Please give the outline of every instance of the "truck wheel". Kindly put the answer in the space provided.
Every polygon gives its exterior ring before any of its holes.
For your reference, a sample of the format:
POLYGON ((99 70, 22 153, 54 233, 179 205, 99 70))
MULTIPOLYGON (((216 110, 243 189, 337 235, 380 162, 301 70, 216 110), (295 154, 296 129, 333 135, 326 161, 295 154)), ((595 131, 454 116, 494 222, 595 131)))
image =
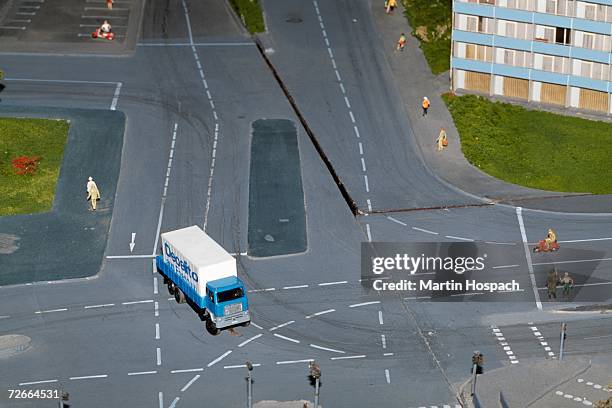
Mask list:
POLYGON ((213 322, 210 319, 206 321, 206 328, 209 333, 214 336, 218 335, 220 332, 220 330, 215 326, 213 322))
POLYGON ((167 285, 169 294, 172 295, 174 295, 176 287, 175 287, 174 283, 170 282, 167 285))
POLYGON ((181 289, 177 287, 174 291, 174 295, 176 302, 180 304, 185 303, 185 296, 181 289))
POLYGON ((240 325, 243 327, 248 327, 250 325, 251 321, 248 321, 243 323, 240 325))

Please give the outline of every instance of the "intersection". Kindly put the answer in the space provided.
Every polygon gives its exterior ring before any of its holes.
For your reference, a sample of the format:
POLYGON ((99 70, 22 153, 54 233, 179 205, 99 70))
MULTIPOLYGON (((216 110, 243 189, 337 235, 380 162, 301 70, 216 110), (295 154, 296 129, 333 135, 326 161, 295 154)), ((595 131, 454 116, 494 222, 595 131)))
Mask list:
MULTIPOLYGON (((394 84, 394 75, 380 46, 374 7, 369 1, 337 2, 263 1, 269 31, 259 38, 265 54, 275 68, 278 78, 271 72, 255 42, 246 34, 228 8, 212 1, 170 0, 163 5, 146 2, 133 51, 112 44, 111 56, 101 54, 83 37, 74 36, 85 53, 3 54, 2 67, 7 76, 0 106, 76 108, 123 112, 126 118, 122 154, 120 168, 109 231, 99 274, 90 277, 0 287, 0 335, 19 334, 31 338, 28 349, 0 362, 1 407, 57 407, 57 401, 7 399, 6 389, 63 389, 70 393, 71 407, 121 405, 139 407, 245 406, 245 361, 254 363, 255 400, 312 400, 312 389, 307 381, 308 361, 317 360, 322 370, 321 406, 403 407, 460 405, 460 387, 469 377, 470 359, 475 349, 486 355, 486 371, 558 358, 560 322, 568 323, 567 358, 588 359, 607 369, 608 379, 596 371, 576 384, 590 401, 606 398, 611 362, 612 322, 605 312, 562 312, 583 303, 602 304, 610 300, 612 269, 612 213, 590 211, 587 204, 563 212, 524 208, 468 193, 435 174, 423 158, 412 120, 394 84), (477 249, 488 245, 513 249, 487 273, 514 277, 524 283, 523 291, 498 294, 495 302, 478 301, 478 294, 441 301, 363 291, 360 269, 360 244, 366 242, 472 242, 477 249), (249 257, 249 171, 252 123, 261 119, 288 119, 297 127, 308 248, 302 253, 270 257, 249 257), (241 277, 247 285, 253 324, 211 337, 192 310, 169 296, 151 262, 159 251, 159 233, 196 224, 236 257, 241 277), (546 301, 546 274, 552 266, 571 271, 576 280, 575 299, 564 303, 546 301), (355 216, 295 112, 296 106, 360 212, 355 216), (556 254, 533 254, 530 250, 552 225, 557 230, 563 250, 556 254), (278 83, 279 77, 293 99, 293 107, 278 83), (603 387, 584 387, 590 381, 603 387)), ((577 406, 565 397, 558 406, 577 406)), ((96 168, 83 169, 83 181, 96 168)))

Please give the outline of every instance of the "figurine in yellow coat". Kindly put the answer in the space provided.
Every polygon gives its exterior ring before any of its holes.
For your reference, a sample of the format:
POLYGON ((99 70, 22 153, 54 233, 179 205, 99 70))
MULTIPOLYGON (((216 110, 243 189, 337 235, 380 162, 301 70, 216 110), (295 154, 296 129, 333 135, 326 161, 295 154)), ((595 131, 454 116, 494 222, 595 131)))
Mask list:
POLYGON ((442 150, 448 145, 448 141, 446 132, 444 128, 440 128, 440 132, 438 137, 436 141, 437 141, 437 150, 440 151, 442 150))
POLYGON ((92 212, 96 210, 97 202, 100 198, 100 193, 98 189, 97 185, 91 176, 88 178, 87 189, 87 200, 90 200, 92 212))

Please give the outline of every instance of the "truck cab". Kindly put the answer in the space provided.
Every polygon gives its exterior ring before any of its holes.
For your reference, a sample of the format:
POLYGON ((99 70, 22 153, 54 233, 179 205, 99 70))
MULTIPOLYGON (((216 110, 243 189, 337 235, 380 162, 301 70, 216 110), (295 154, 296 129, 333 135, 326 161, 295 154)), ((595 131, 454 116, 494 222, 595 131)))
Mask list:
POLYGON ((241 280, 236 277, 232 276, 225 278, 209 281, 206 286, 206 308, 210 317, 207 323, 207 327, 211 323, 217 329, 239 325, 247 326, 250 322, 250 316, 248 306, 248 301, 246 295, 246 290, 241 280))

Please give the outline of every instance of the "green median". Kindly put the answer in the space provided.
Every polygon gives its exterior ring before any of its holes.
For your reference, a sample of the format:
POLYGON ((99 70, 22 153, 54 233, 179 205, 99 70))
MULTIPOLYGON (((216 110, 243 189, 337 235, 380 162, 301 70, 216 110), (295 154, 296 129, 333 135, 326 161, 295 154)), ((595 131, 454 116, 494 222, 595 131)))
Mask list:
POLYGON ((508 182, 528 187, 552 191, 603 194, 612 194, 612 124, 539 111, 528 110, 522 107, 500 102, 492 102, 484 98, 472 95, 460 96, 445 93, 443 97, 452 115, 460 136, 462 149, 468 161, 490 175, 508 182))
POLYGON ((0 118, 0 216, 37 213, 51 210, 55 193, 55 189, 60 170, 65 145, 69 128, 69 122, 62 120, 32 119, 0 118))
POLYGON ((247 29, 251 34, 263 32, 265 31, 265 26, 261 7, 258 0, 229 0, 232 6, 240 18, 247 29))

